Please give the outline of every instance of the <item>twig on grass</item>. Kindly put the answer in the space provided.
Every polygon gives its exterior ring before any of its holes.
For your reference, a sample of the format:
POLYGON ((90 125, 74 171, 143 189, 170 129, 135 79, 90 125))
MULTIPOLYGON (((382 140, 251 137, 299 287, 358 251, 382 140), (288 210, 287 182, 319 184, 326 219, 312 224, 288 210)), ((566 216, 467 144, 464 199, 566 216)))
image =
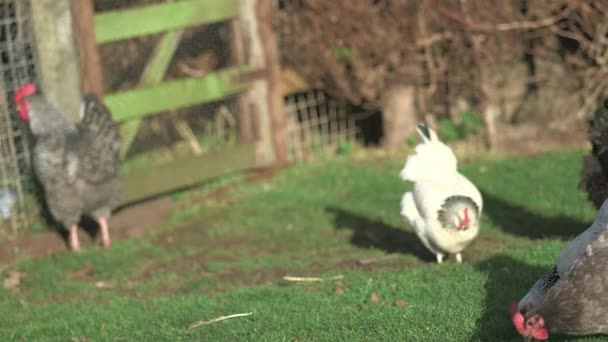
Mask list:
POLYGON ((253 312, 247 312, 249 313, 244 313, 234 314, 226 316, 221 316, 210 320, 204 321, 199 321, 190 325, 187 330, 191 330, 201 325, 204 325, 213 323, 232 318, 249 316, 253 314, 253 312))
POLYGON ((371 264, 380 261, 392 259, 399 257, 399 254, 395 253, 390 253, 392 254, 388 254, 377 257, 373 257, 361 259, 357 260, 359 264, 364 265, 371 264))
POLYGON ((284 280, 298 282, 319 282, 335 280, 339 280, 344 278, 343 275, 339 275, 325 279, 317 277, 305 277, 285 276, 283 278, 284 280))

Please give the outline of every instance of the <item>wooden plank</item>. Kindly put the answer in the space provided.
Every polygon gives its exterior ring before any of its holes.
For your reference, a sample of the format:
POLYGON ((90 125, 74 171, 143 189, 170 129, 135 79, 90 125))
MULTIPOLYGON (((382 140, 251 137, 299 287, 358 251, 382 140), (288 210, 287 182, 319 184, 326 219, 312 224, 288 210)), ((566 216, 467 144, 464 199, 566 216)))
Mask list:
POLYGON ((165 82, 159 85, 147 88, 137 89, 107 95, 104 99, 106 104, 112 112, 114 120, 121 122, 140 118, 168 110, 220 100, 246 90, 249 84, 233 82, 232 78, 244 72, 249 72, 252 68, 246 66, 226 69, 212 73, 200 78, 194 78, 165 82))
POLYGON ((95 15, 96 41, 100 44, 139 36, 152 34, 194 26, 228 20, 236 15, 239 0, 183 0, 174 2, 144 6, 124 10, 110 11, 95 15))
MULTIPOLYGON (((161 40, 156 46, 154 51, 140 79, 139 86, 143 87, 156 85, 163 81, 164 76, 182 37, 183 30, 176 30, 165 33, 161 40)), ((133 120, 124 123, 120 128, 122 141, 121 148, 121 157, 125 156, 132 144, 136 136, 142 120, 133 120)))
POLYGON ((272 143, 275 155, 275 164, 280 166, 288 163, 287 124, 283 95, 281 87, 281 79, 280 56, 276 36, 274 32, 273 23, 276 22, 275 18, 276 10, 271 1, 258 0, 256 11, 256 15, 260 39, 266 62, 268 89, 268 99, 267 97, 271 125, 272 143))
POLYGON ((158 84, 162 81, 170 63, 182 37, 183 30, 176 30, 165 33, 162 38, 155 48, 152 57, 143 72, 139 84, 141 86, 148 86, 158 84))
POLYGON ((239 26, 240 42, 236 47, 245 63, 258 69, 267 71, 263 78, 255 82, 247 93, 241 96, 241 106, 249 109, 247 114, 251 116, 250 121, 255 126, 254 130, 257 138, 257 147, 256 154, 259 165, 263 166, 286 163, 287 157, 287 135, 286 122, 283 107, 283 99, 280 87, 280 75, 279 58, 275 39, 272 28, 272 2, 264 0, 242 1, 237 18, 239 26))
MULTIPOLYGON (((239 138, 241 142, 252 142, 256 141, 256 133, 252 108, 249 105, 247 99, 240 95, 236 100, 238 108, 238 120, 239 138)), ((238 20, 232 20, 230 23, 230 60, 232 65, 240 65, 245 64, 245 60, 243 50, 244 46, 244 42, 242 37, 241 26, 238 20)))
POLYGON ((136 169, 120 173, 125 189, 121 205, 147 198, 197 184, 210 179, 221 176, 227 173, 255 167, 255 146, 251 144, 243 144, 208 153, 202 156, 191 156, 178 159, 159 165, 152 165, 146 168, 136 169))
POLYGON ((81 90, 84 93, 92 92, 102 96, 103 94, 103 77, 102 68, 98 46, 95 40, 95 28, 92 24, 94 17, 94 11, 93 0, 72 0, 72 15, 74 23, 74 34, 78 52, 78 59, 80 68, 81 90))

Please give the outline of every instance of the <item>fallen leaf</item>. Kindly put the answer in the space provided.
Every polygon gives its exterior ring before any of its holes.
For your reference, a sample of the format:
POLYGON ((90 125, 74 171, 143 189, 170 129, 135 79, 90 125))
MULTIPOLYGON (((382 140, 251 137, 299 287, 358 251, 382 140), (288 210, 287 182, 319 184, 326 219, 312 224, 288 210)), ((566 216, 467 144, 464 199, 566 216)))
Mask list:
POLYGON ((373 303, 379 303, 379 297, 377 293, 375 292, 371 294, 370 299, 373 303))
POLYGON ((4 280, 3 282, 3 286, 5 289, 9 289, 9 290, 18 288, 20 281, 26 274, 21 272, 15 271, 10 271, 8 275, 4 280))
POLYGON ((335 293, 336 295, 340 295, 343 294, 344 291, 342 287, 338 286, 336 286, 335 289, 335 293))
POLYGON ((107 283, 103 281, 97 281, 95 284, 96 287, 100 289, 108 288, 112 288, 113 287, 112 284, 107 283))
POLYGON ((397 300, 395 303, 396 306, 402 308, 408 305, 408 303, 402 300, 397 300))

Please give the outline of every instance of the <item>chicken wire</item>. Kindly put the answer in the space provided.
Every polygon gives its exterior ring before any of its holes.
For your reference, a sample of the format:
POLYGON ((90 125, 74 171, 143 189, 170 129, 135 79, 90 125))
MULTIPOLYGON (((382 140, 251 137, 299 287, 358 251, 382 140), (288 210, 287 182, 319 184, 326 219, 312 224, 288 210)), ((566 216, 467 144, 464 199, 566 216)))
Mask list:
POLYGON ((347 103, 330 97, 324 92, 320 90, 311 90, 306 92, 285 96, 285 108, 287 119, 288 143, 291 161, 297 162, 309 159, 326 152, 336 152, 341 144, 351 144, 357 142, 359 132, 354 117, 349 115, 347 103))
POLYGON ((30 25, 29 7, 27 1, 21 0, 1 0, 0 5, 0 152, 0 214, 6 209, 10 210, 7 216, 0 215, 0 232, 5 236, 13 236, 27 225, 27 212, 25 203, 24 188, 28 183, 30 161, 28 144, 30 139, 27 131, 20 121, 11 100, 17 88, 27 82, 36 80, 36 61, 34 49, 34 40, 30 25))

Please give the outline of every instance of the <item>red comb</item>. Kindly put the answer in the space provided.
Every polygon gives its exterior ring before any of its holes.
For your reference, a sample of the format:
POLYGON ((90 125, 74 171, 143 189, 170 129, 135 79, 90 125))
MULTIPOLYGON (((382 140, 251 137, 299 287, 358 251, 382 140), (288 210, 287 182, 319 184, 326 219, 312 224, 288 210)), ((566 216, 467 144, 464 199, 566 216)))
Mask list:
POLYGON ((512 317, 512 321, 518 332, 522 335, 523 335, 526 333, 524 325, 524 318, 522 314, 518 312, 512 317))
POLYGON ((37 90, 36 86, 34 83, 28 82, 19 88, 16 92, 14 98, 15 102, 21 102, 22 98, 27 95, 35 93, 37 90))

